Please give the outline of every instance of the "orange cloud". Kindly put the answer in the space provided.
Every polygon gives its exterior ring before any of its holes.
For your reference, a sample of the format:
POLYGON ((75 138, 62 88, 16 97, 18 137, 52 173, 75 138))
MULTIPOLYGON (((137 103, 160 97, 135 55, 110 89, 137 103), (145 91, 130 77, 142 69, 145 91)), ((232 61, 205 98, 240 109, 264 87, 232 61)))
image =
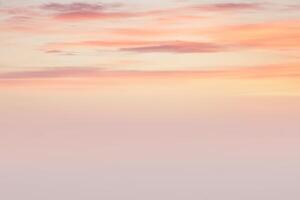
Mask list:
POLYGON ((288 65, 266 66, 260 66, 249 68, 214 69, 208 70, 189 71, 183 70, 159 71, 117 70, 92 67, 85 67, 43 68, 36 70, 4 72, 0 73, 0 88, 8 90, 12 88, 20 88, 23 90, 26 88, 37 88, 41 89, 45 88, 58 90, 71 89, 78 91, 79 88, 85 90, 90 88, 109 87, 120 87, 132 85, 135 88, 145 89, 146 85, 148 89, 155 90, 151 86, 158 86, 158 88, 169 88, 175 91, 179 88, 183 88, 193 92, 193 94, 206 95, 214 94, 229 95, 286 95, 299 96, 300 72, 299 65, 293 64, 288 65))
POLYGON ((150 53, 154 52, 165 53, 205 53, 216 52, 225 51, 226 47, 211 43, 192 42, 180 41, 175 41, 173 42, 162 42, 158 44, 148 46, 144 46, 128 48, 123 48, 120 50, 125 51, 129 51, 141 53, 150 53))
POLYGON ((300 20, 292 20, 290 21, 282 21, 268 22, 256 24, 250 24, 234 26, 226 27, 217 30, 216 32, 212 34, 219 42, 232 44, 245 47, 261 48, 266 49, 285 49, 300 48, 300 20))
POLYGON ((164 53, 204 53, 226 51, 228 47, 208 42, 177 41, 149 41, 127 40, 114 40, 112 41, 88 41, 59 43, 49 44, 46 46, 46 50, 49 51, 57 50, 72 47, 89 47, 112 48, 116 48, 122 51, 127 51, 141 53, 149 53, 153 52, 164 53))
POLYGON ((217 12, 230 11, 234 11, 253 10, 257 10, 262 8, 261 4, 255 3, 218 3, 214 4, 203 4, 199 5, 191 6, 191 8, 208 12, 217 12))
POLYGON ((219 12, 236 11, 255 10, 259 10, 263 8, 262 4, 260 3, 210 3, 206 4, 196 4, 188 6, 183 6, 174 8, 157 10, 152 10, 143 13, 144 15, 153 16, 178 13, 182 14, 188 12, 197 12, 199 11, 208 13, 209 12, 219 12))
POLYGON ((112 29, 108 32, 118 35, 131 36, 137 37, 154 36, 158 36, 163 35, 170 34, 174 33, 174 30, 169 30, 155 29, 154 27, 150 29, 145 27, 141 28, 118 28, 112 29))
POLYGON ((277 77, 296 78, 300 78, 300 65, 296 64, 285 64, 280 65, 259 66, 249 67, 243 67, 227 69, 196 70, 196 71, 181 70, 161 71, 152 71, 130 70, 115 70, 93 67, 72 67, 50 68, 44 68, 40 70, 17 71, 13 72, 4 72, 0 73, 0 80, 10 80, 14 79, 18 80, 27 79, 36 79, 69 78, 89 78, 122 77, 187 77, 210 78, 272 78, 277 77))
POLYGON ((211 17, 211 15, 206 15, 211 13, 215 14, 220 13, 224 14, 229 12, 233 12, 258 11, 264 8, 263 4, 259 3, 208 3, 206 4, 198 4, 186 6, 181 6, 173 8, 169 8, 158 10, 149 10, 149 11, 134 13, 140 17, 148 17, 157 22, 166 25, 182 23, 197 21, 211 17))
POLYGON ((89 68, 91 67, 82 68, 76 67, 78 68, 69 67, 67 68, 51 68, 34 71, 21 71, 13 72, 1 73, 0 75, 0 79, 37 79, 54 78, 58 78, 63 77, 61 78, 76 77, 82 77, 93 76, 98 74, 99 70, 98 68, 89 68))
POLYGON ((99 40, 93 40, 89 41, 85 41, 73 42, 69 42, 53 43, 46 45, 46 49, 60 49, 72 47, 97 47, 114 48, 118 48, 132 46, 134 46, 149 45, 154 43, 150 41, 126 40, 113 40, 109 41, 99 40))

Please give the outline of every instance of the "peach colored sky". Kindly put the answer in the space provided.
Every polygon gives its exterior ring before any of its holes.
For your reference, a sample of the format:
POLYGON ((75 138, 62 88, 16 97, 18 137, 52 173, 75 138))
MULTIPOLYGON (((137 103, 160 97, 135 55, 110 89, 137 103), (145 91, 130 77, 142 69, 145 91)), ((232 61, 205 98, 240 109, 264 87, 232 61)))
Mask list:
POLYGON ((297 53, 299 49, 299 6, 293 1, 263 1, 240 2, 218 1, 175 1, 169 0, 159 3, 144 1, 89 1, 80 2, 66 1, 53 2, 49 1, 16 1, 2 2, 0 12, 0 39, 3 50, 0 56, 1 73, 20 71, 47 71, 47 67, 56 70, 63 68, 92 67, 114 71, 121 70, 155 71, 168 70, 172 71, 207 70, 214 70, 232 68, 254 67, 277 64, 286 65, 299 65, 299 57, 297 53))

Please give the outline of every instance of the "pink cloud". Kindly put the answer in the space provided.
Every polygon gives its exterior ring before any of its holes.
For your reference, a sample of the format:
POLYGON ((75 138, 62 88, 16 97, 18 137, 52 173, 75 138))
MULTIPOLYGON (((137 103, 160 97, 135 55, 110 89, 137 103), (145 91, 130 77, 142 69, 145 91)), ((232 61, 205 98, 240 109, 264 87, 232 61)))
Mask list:
POLYGON ((124 17, 130 17, 131 15, 127 13, 117 12, 108 12, 90 11, 78 11, 76 12, 71 12, 61 13, 54 15, 54 19, 65 21, 71 21, 90 20, 109 19, 120 19, 124 17))
POLYGON ((215 4, 209 4, 197 5, 190 8, 192 8, 199 9, 205 11, 232 11, 249 10, 257 10, 261 8, 261 4, 253 3, 217 3, 215 4))
POLYGON ((272 78, 276 77, 277 78, 281 77, 290 78, 300 78, 300 69, 298 64, 279 64, 277 65, 256 66, 250 67, 242 67, 226 69, 221 69, 201 70, 191 71, 187 70, 155 71, 131 70, 116 70, 93 67, 72 67, 50 68, 43 68, 39 70, 36 70, 5 72, 0 73, 0 80, 12 80, 35 79, 51 79, 58 78, 62 79, 67 78, 119 78, 123 77, 125 78, 154 77, 172 77, 176 78, 191 77, 196 77, 200 78, 203 77, 210 78, 208 77, 217 78, 272 78))
POLYGON ((170 34, 171 34, 175 31, 173 30, 168 30, 156 29, 153 27, 147 28, 149 27, 143 27, 139 28, 115 28, 110 30, 110 31, 112 34, 128 36, 141 37, 145 37, 150 36, 150 37, 163 35, 170 34))
POLYGON ((223 46, 216 44, 212 43, 192 42, 180 41, 177 41, 173 42, 163 42, 159 44, 159 43, 154 45, 137 47, 127 48, 122 48, 121 50, 125 51, 129 51, 143 53, 151 53, 155 52, 168 53, 205 53, 216 52, 225 51, 227 48, 223 46))
POLYGON ((72 3, 68 4, 56 3, 47 3, 49 4, 42 5, 40 8, 47 10, 62 12, 70 12, 87 11, 96 11, 101 10, 105 7, 101 4, 97 4, 81 3, 72 3))
POLYGON ((255 10, 261 8, 261 4, 253 3, 230 3, 208 4, 203 4, 190 6, 186 6, 175 8, 169 8, 160 10, 138 11, 120 11, 120 9, 114 9, 124 5, 118 4, 88 3, 82 2, 76 2, 74 3, 51 3, 43 4, 37 7, 11 8, 4 8, 0 9, 0 13, 4 13, 8 14, 12 16, 18 16, 21 14, 26 17, 38 17, 37 15, 45 17, 46 16, 54 17, 53 19, 64 21, 96 20, 111 19, 121 19, 129 17, 135 17, 139 18, 150 17, 153 19, 157 19, 162 22, 169 23, 173 23, 177 21, 194 20, 198 20, 203 18, 198 15, 200 10, 205 13, 205 12, 209 12, 249 10, 255 10))
POLYGON ((165 9, 157 10, 152 10, 142 13, 141 14, 141 15, 148 16, 158 16, 175 15, 176 18, 179 15, 187 16, 187 18, 191 18, 198 17, 193 15, 194 14, 199 14, 199 10, 201 13, 210 12, 217 12, 236 11, 255 10, 259 10, 263 8, 262 4, 256 3, 219 3, 211 4, 207 3, 209 4, 197 4, 189 6, 182 6, 174 8, 165 9))
POLYGON ((204 42, 180 41, 153 41, 131 40, 113 40, 111 41, 89 41, 71 42, 67 42, 48 44, 44 49, 48 51, 60 49, 72 49, 72 47, 84 47, 111 48, 115 48, 121 51, 126 51, 142 53, 149 53, 153 52, 162 53, 205 53, 226 51, 230 48, 226 46, 214 43, 204 42))
MULTIPOLYGON (((229 3, 209 4, 205 4, 190 6, 174 8, 167 9, 161 10, 153 10, 138 12, 140 11, 130 12, 114 11, 112 8, 118 7, 115 5, 104 4, 78 3, 71 3, 67 4, 57 3, 51 3, 40 6, 41 9, 49 11, 54 12, 54 19, 61 20, 71 21, 103 19, 108 19, 130 17, 159 17, 159 19, 164 19, 166 16, 174 15, 174 19, 179 20, 190 20, 199 19, 199 15, 194 15, 197 11, 201 10, 203 12, 217 12, 228 11, 251 10, 257 10, 261 8, 261 4, 253 3, 229 3), (186 15, 187 12, 191 14, 186 15)), ((171 19, 167 17, 168 21, 171 19)))
POLYGON ((131 14, 126 12, 118 12, 110 10, 107 9, 110 8, 118 7, 120 5, 111 4, 113 5, 94 3, 96 4, 87 3, 83 3, 77 2, 79 3, 71 3, 67 4, 57 3, 51 3, 40 6, 41 9, 53 12, 55 12, 51 15, 53 15, 54 19, 58 20, 67 21, 93 20, 100 19, 110 19, 127 17, 131 16, 131 14))

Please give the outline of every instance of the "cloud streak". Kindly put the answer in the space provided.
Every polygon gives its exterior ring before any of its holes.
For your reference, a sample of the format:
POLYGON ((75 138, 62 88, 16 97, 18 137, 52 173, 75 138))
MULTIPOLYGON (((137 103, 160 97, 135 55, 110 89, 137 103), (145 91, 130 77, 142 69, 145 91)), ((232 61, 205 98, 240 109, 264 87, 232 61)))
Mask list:
POLYGON ((61 13, 54 15, 54 19, 64 21, 74 21, 91 20, 95 20, 114 19, 121 19, 125 17, 128 17, 133 16, 128 13, 116 12, 101 12, 85 11, 82 11, 78 12, 73 12, 61 13))
POLYGON ((84 3, 78 2, 76 3, 63 4, 61 3, 50 3, 42 5, 39 7, 43 10, 54 12, 52 15, 54 19, 64 21, 71 21, 92 20, 114 19, 122 18, 127 17, 129 17, 133 15, 127 12, 117 12, 112 10, 113 6, 114 5, 109 5, 97 3, 93 4, 89 3, 84 3))
POLYGON ((167 18, 168 21, 177 20, 190 20, 199 19, 198 12, 201 11, 202 13, 213 12, 241 11, 252 10, 258 10, 262 8, 261 4, 253 3, 228 3, 206 4, 179 7, 175 8, 168 8, 159 10, 157 9, 150 9, 146 11, 131 11, 118 11, 114 8, 119 8, 123 6, 122 4, 112 4, 96 3, 76 2, 71 3, 49 3, 43 4, 37 7, 9 8, 4 8, 0 9, 0 13, 5 13, 10 15, 15 16, 22 14, 26 15, 27 17, 48 15, 53 19, 63 21, 99 20, 110 19, 122 19, 132 17, 142 18, 147 17, 157 18, 160 20, 167 18))
POLYGON ((144 41, 134 40, 104 41, 100 40, 98 41, 92 41, 70 42, 49 44, 44 48, 49 49, 46 51, 51 51, 51 49, 58 49, 82 47, 105 48, 114 48, 121 51, 124 51, 140 53, 209 53, 227 51, 229 48, 224 45, 219 45, 214 43, 204 42, 180 41, 144 41))
POLYGON ((217 3, 215 4, 204 4, 192 6, 191 8, 207 12, 216 12, 231 11, 235 11, 254 10, 260 10, 262 7, 262 5, 257 3, 217 3))
POLYGON ((40 8, 46 10, 61 12, 70 12, 87 11, 97 11, 105 9, 103 4, 98 4, 80 3, 72 3, 68 4, 56 3, 49 3, 47 4, 41 5, 40 8))
POLYGON ((220 28, 210 35, 215 37, 219 42, 229 43, 243 47, 255 48, 268 49, 283 49, 300 48, 300 20, 290 20, 288 21, 279 21, 260 23, 239 25, 235 26, 231 26, 220 28))
POLYGON ((79 67, 65 67, 63 68, 48 68, 40 70, 32 71, 21 71, 2 73, 0 75, 0 79, 4 80, 15 79, 38 79, 59 78, 67 78, 72 77, 74 78, 79 77, 83 77, 94 76, 98 74, 100 70, 101 69, 88 67, 83 68, 79 67))
POLYGON ((181 41, 176 41, 174 42, 162 42, 161 44, 146 46, 137 47, 129 48, 123 48, 120 50, 124 51, 128 51, 142 53, 210 53, 217 52, 226 51, 227 48, 223 46, 212 43, 191 42, 181 41))
POLYGON ((154 71, 136 70, 114 70, 95 67, 71 67, 49 68, 45 68, 38 70, 26 71, 4 72, 0 73, 0 80, 14 80, 35 79, 78 78, 113 78, 122 77, 126 78, 151 77, 170 77, 182 78, 186 77, 207 78, 272 78, 277 77, 296 78, 300 78, 300 69, 299 65, 295 64, 283 64, 281 65, 269 65, 265 66, 243 67, 227 69, 196 70, 171 70, 167 71, 159 70, 154 71))

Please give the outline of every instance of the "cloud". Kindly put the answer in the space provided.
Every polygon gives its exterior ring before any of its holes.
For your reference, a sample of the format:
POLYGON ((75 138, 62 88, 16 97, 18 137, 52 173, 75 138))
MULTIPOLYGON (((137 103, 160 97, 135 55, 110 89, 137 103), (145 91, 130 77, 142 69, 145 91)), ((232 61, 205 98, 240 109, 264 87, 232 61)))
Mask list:
POLYGON ((299 78, 300 76, 300 69, 298 64, 280 64, 276 65, 257 66, 249 67, 243 67, 223 69, 218 69, 216 68, 208 70, 197 70, 193 71, 187 70, 177 70, 165 71, 161 70, 157 71, 133 70, 112 70, 108 68, 86 67, 71 67, 49 68, 43 68, 39 70, 7 72, 0 73, 0 80, 6 80, 49 79, 55 79, 84 78, 82 79, 91 78, 138 78, 160 78, 158 77, 165 78, 193 78, 242 78, 246 79, 251 78, 299 78))
POLYGON ((81 77, 93 76, 97 74, 99 74, 98 73, 100 69, 99 68, 83 67, 66 67, 62 68, 49 68, 33 71, 21 71, 11 72, 1 73, 0 75, 0 79, 39 79, 56 78, 81 77))
POLYGON ((71 12, 61 13, 54 15, 54 19, 58 20, 67 21, 72 21, 91 20, 110 19, 121 19, 125 17, 129 17, 132 16, 128 13, 116 12, 105 12, 87 11, 80 11, 76 12, 71 12))
POLYGON ((122 51, 134 52, 143 53, 155 53, 153 52, 162 53, 205 53, 226 51, 229 50, 229 47, 213 43, 205 42, 180 41, 153 41, 131 40, 119 40, 105 41, 99 40, 101 41, 91 41, 69 42, 55 43, 49 44, 44 47, 47 51, 66 49, 78 48, 84 47, 91 48, 101 48, 116 49, 122 51))
POLYGON ((199 10, 210 12, 213 11, 213 12, 226 11, 233 11, 250 10, 257 10, 262 8, 261 4, 255 3, 218 3, 214 4, 203 4, 190 7, 199 10))
POLYGON ((112 48, 131 47, 146 45, 150 45, 154 43, 150 41, 129 40, 113 40, 109 41, 99 40, 91 40, 89 41, 69 42, 65 42, 53 43, 47 44, 45 48, 47 52, 48 51, 55 50, 59 50, 67 48, 85 47, 91 48, 89 47, 102 48, 112 48))
POLYGON ((117 7, 120 5, 111 4, 113 5, 96 3, 95 4, 87 3, 82 3, 78 2, 76 3, 63 4, 61 3, 51 3, 45 4, 40 6, 41 9, 53 12, 55 12, 52 14, 54 19, 64 21, 75 21, 88 20, 109 19, 114 19, 119 18, 130 17, 131 15, 130 13, 124 12, 118 12, 110 10, 108 9, 112 8, 117 7))
POLYGON ((45 50, 44 53, 49 54, 59 55, 66 56, 74 56, 78 54, 75 52, 66 51, 51 49, 49 50, 45 50))
POLYGON ((151 17, 155 18, 157 17, 161 20, 167 19, 167 21, 171 21, 173 16, 175 20, 197 20, 202 17, 198 16, 199 9, 202 13, 208 12, 239 11, 246 10, 257 10, 262 8, 261 4, 255 3, 228 3, 206 4, 179 7, 159 10, 151 9, 147 11, 132 11, 128 12, 116 11, 112 8, 120 7, 120 5, 111 4, 92 3, 88 3, 78 2, 76 3, 51 3, 45 4, 40 6, 41 9, 53 12, 54 19, 65 21, 95 20, 98 19, 121 19, 127 17, 151 17))
POLYGON ((45 53, 54 54, 59 54, 64 52, 60 50, 59 50, 46 50, 45 53))
POLYGON ((64 4, 60 3, 50 3, 42 5, 39 7, 42 9, 54 11, 61 12, 71 12, 88 11, 94 11, 103 10, 104 6, 103 4, 97 4, 81 3, 77 2, 77 3, 64 4))
POLYGON ((232 26, 229 26, 221 28, 217 28, 214 33, 210 34, 219 42, 224 43, 230 43, 242 47, 267 49, 276 50, 300 48, 300 20, 290 20, 288 21, 278 21, 268 22, 253 24, 248 24, 232 26))
POLYGON ((197 17, 191 14, 199 14, 199 10, 201 13, 218 12, 236 11, 257 10, 264 9, 263 4, 259 3, 208 3, 206 4, 197 4, 185 6, 181 6, 173 8, 157 10, 150 10, 143 13, 144 16, 159 16, 172 15, 176 17, 177 15, 181 15, 186 16, 190 18, 197 17))
POLYGON ((226 70, 226 74, 230 76, 230 77, 251 78, 300 78, 300 71, 299 64, 297 63, 291 63, 289 64, 284 64, 268 65, 258 66, 246 67, 234 68, 226 70))
POLYGON ((297 13, 300 9, 300 4, 295 4, 291 5, 287 5, 284 10, 285 11, 297 11, 297 13))
POLYGON ((207 53, 225 51, 226 47, 217 44, 211 43, 192 42, 180 41, 177 41, 173 42, 163 42, 160 44, 145 46, 129 48, 123 48, 120 50, 125 51, 129 51, 141 53, 152 53, 156 52, 161 53, 207 53))
POLYGON ((149 28, 147 27, 143 27, 139 28, 118 28, 110 29, 110 33, 117 35, 126 36, 140 37, 144 37, 151 36, 149 37, 165 35, 171 34, 175 32, 174 30, 158 29, 157 29, 154 27, 149 28))
POLYGON ((99 20, 121 19, 134 17, 140 19, 146 20, 146 18, 153 20, 157 20, 161 23, 162 22, 167 24, 180 22, 203 19, 204 16, 199 16, 199 14, 210 12, 235 11, 244 10, 256 10, 262 8, 261 4, 253 3, 230 3, 208 4, 204 4, 188 6, 180 6, 176 8, 157 9, 141 10, 123 10, 118 8, 127 7, 122 4, 96 3, 75 2, 71 3, 48 3, 37 6, 29 6, 21 8, 10 8, 0 9, 0 13, 4 13, 16 16, 22 15, 26 17, 42 18, 46 17, 61 21, 76 21, 99 20))

